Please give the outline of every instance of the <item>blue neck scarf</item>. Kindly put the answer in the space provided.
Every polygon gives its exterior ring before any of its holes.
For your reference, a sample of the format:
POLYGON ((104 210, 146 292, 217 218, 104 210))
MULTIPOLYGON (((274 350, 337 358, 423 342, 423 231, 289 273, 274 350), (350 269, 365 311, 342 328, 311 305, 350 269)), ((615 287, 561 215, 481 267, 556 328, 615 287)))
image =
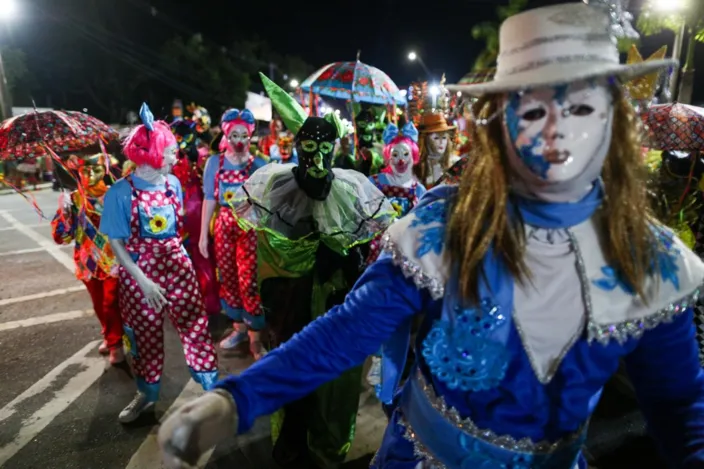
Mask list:
MULTIPOLYGON (((501 351, 509 337, 512 321, 514 280, 501 258, 491 247, 485 256, 483 263, 484 276, 479 284, 479 294, 482 305, 475 308, 461 308, 458 296, 458 278, 456 265, 452 270, 453 274, 447 283, 443 302, 441 319, 436 321, 421 347, 426 363, 435 377, 453 389, 458 388, 465 391, 474 391, 496 386, 503 377, 507 363, 501 363, 506 358, 501 351), (471 347, 474 341, 476 348, 488 353, 475 362, 468 362, 466 355, 460 356, 457 351, 471 347), (467 314, 485 326, 477 336, 476 327, 471 331, 463 329, 467 314), (484 366, 488 369, 477 371, 477 366, 484 366)), ((601 185, 597 183, 580 202, 568 203, 549 203, 517 197, 512 199, 508 207, 509 212, 520 216, 525 224, 536 227, 550 229, 570 228, 588 220, 601 204, 603 197, 601 185)), ((382 383, 377 396, 384 403, 391 404, 405 364, 411 326, 410 321, 400 327, 382 348, 382 383)), ((457 188, 444 186, 428 192, 414 210, 419 210, 440 198, 450 202, 457 188)))

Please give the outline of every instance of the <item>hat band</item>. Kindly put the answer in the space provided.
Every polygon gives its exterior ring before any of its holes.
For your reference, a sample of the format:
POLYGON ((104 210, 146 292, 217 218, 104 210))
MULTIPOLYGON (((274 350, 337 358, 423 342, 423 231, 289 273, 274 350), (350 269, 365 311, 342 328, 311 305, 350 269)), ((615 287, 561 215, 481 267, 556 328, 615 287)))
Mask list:
POLYGON ((499 55, 503 58, 524 52, 531 48, 559 42, 572 41, 577 41, 585 43, 591 47, 595 46, 599 43, 607 43, 608 46, 613 47, 613 37, 607 33, 590 33, 586 34, 562 34, 546 37, 540 37, 533 39, 522 45, 506 51, 502 51, 499 55))
POLYGON ((556 64, 569 64, 588 63, 592 64, 597 63, 614 64, 618 64, 618 62, 598 54, 577 54, 570 55, 551 57, 525 63, 505 71, 498 68, 496 76, 498 78, 502 76, 508 76, 531 71, 551 65, 556 64))

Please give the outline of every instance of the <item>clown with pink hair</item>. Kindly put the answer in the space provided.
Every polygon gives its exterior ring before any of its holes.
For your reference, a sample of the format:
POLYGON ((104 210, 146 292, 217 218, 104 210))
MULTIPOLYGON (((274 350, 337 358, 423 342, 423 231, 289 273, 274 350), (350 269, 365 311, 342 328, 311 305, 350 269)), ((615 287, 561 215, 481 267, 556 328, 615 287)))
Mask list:
POLYGON ((230 109, 223 114, 221 121, 223 135, 219 148, 222 154, 210 156, 206 164, 203 179, 204 200, 201 219, 200 253, 207 258, 209 254, 210 228, 215 211, 214 238, 215 258, 220 280, 220 302, 225 313, 234 323, 234 331, 220 342, 220 348, 231 350, 248 341, 250 350, 255 359, 261 358, 266 352, 260 337, 260 332, 265 325, 257 281, 257 260, 256 256, 257 238, 255 230, 243 231, 239 226, 233 211, 236 193, 255 171, 267 163, 260 158, 255 158, 250 152, 250 144, 256 121, 250 110, 230 109))
POLYGON ((124 153, 136 167, 131 174, 115 183, 106 193, 100 229, 107 236, 120 267, 118 297, 126 343, 131 355, 138 391, 134 399, 119 415, 120 422, 129 423, 154 406, 158 399, 164 358, 164 319, 167 315, 178 332, 192 377, 208 391, 217 379, 217 357, 208 328, 208 323, 194 267, 183 246, 181 237, 183 196, 179 180, 169 173, 177 159, 177 142, 168 125, 162 121, 155 121, 147 105, 143 103, 140 113, 143 124, 136 127, 124 142, 124 153))

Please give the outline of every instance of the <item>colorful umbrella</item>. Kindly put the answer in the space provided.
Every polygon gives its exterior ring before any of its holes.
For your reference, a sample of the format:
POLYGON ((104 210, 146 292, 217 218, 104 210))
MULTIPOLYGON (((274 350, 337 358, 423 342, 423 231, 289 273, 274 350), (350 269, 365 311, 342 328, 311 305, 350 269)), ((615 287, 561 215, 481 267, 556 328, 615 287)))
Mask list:
POLYGON ((377 104, 406 104, 406 99, 401 94, 395 83, 383 71, 358 61, 354 62, 337 62, 324 66, 305 80, 299 87, 304 91, 340 99, 377 104))
POLYGON ((36 158, 47 154, 46 144, 55 152, 76 151, 97 144, 101 139, 106 142, 118 137, 118 132, 99 120, 89 115, 74 111, 44 111, 42 112, 32 112, 8 119, 0 125, 0 160, 15 159, 19 160, 36 158))
POLYGON ((691 152, 696 151, 704 151, 704 109, 699 107, 677 103, 668 103, 670 104, 655 105, 648 108, 641 113, 641 118, 646 126, 647 134, 651 147, 659 150, 691 152))

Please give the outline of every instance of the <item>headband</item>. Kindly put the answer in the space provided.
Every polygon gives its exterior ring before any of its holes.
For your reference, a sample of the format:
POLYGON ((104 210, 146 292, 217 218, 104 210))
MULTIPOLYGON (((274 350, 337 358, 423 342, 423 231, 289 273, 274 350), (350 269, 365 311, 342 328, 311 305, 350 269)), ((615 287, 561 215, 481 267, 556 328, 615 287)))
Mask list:
POLYGON ((400 135, 408 138, 417 143, 418 141, 418 132, 412 122, 407 122, 401 130, 394 124, 389 124, 384 131, 382 135, 382 138, 385 144, 389 144, 395 138, 400 135))

